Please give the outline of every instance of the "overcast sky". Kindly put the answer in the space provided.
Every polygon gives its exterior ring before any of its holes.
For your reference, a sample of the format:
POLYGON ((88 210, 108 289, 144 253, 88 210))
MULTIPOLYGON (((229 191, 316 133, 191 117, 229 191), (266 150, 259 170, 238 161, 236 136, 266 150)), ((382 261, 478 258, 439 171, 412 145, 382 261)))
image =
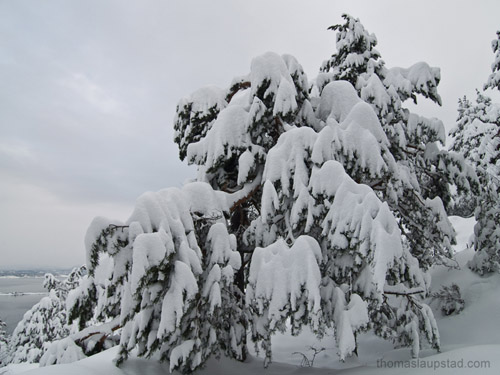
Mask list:
POLYGON ((172 121, 177 100, 210 83, 226 88, 234 76, 248 74, 251 58, 268 51, 293 54, 303 66, 310 79, 314 78, 321 63, 335 51, 335 34, 326 27, 340 22, 344 11, 360 18, 365 27, 378 37, 378 48, 387 66, 408 66, 420 60, 441 68, 440 92, 444 102, 441 108, 424 101, 414 111, 442 119, 450 130, 456 117, 457 98, 465 94, 475 99, 474 90, 486 81, 494 57, 489 44, 500 27, 500 4, 499 0, 455 1, 331 1, 213 0, 156 1, 94 0, 69 1, 0 0, 0 268, 43 266, 73 266, 84 262, 83 236, 93 216, 104 216, 125 221, 131 212, 136 198, 144 192, 182 184, 185 180, 194 176, 194 170, 177 160, 177 148, 173 141, 172 121))

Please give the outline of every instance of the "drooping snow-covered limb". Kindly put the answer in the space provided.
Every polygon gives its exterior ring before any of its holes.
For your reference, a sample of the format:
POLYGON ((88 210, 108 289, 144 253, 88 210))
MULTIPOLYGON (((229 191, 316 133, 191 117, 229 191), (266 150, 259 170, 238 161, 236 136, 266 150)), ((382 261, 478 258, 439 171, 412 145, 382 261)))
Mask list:
POLYGON ((99 336, 99 343, 104 337, 104 339, 108 336, 112 334, 117 330, 121 328, 119 316, 111 321, 95 326, 89 327, 83 330, 71 335, 72 340, 77 344, 81 345, 85 345, 84 342, 91 338, 97 335, 99 336))
POLYGON ((438 351, 440 350, 440 337, 436 321, 430 307, 426 304, 418 300, 411 295, 407 295, 405 299, 400 299, 399 306, 395 310, 395 321, 397 322, 394 340, 398 346, 410 346, 413 358, 418 358, 424 337, 430 343, 432 347, 438 351))
POLYGON ((86 357, 86 353, 94 353, 109 348, 110 345, 115 345, 115 343, 107 343, 108 338, 116 332, 120 327, 119 317, 109 322, 101 324, 97 326, 88 327, 83 330, 51 343, 46 343, 45 353, 40 360, 40 366, 48 366, 56 364, 61 364, 74 362, 86 357))
POLYGON ((52 342, 53 343, 47 343, 46 350, 44 354, 40 359, 39 365, 42 367, 58 364, 63 364, 75 362, 80 360, 86 357, 80 346, 75 343, 71 336, 66 337, 66 338, 52 342))
POLYGON ((284 240, 280 239, 268 247, 255 249, 250 267, 246 298, 247 305, 253 310, 252 318, 252 335, 255 341, 263 341, 263 347, 266 353, 266 365, 272 360, 272 354, 270 344, 271 335, 277 330, 284 330, 286 321, 291 317, 292 325, 298 327, 304 324, 310 324, 315 330, 319 329, 321 314, 321 296, 320 292, 321 276, 319 265, 322 257, 320 248, 316 240, 308 236, 300 236, 290 248, 284 240))

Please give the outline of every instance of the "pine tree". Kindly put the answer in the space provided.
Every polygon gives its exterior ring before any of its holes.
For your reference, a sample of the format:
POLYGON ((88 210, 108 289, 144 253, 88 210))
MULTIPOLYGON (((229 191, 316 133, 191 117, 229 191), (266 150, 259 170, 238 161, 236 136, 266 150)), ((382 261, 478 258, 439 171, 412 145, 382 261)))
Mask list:
POLYGON ((71 328, 68 324, 67 320, 66 299, 69 292, 78 285, 81 278, 86 270, 86 266, 82 266, 73 269, 65 280, 60 280, 50 273, 46 274, 43 283, 44 288, 49 291, 49 295, 43 298, 29 310, 24 314, 23 318, 17 325, 9 342, 8 350, 9 354, 7 360, 11 363, 17 363, 28 362, 32 363, 39 362, 45 352, 52 342, 65 338, 70 332, 71 328))
POLYGON ((44 346, 48 343, 63 338, 69 334, 69 330, 66 324, 66 317, 65 306, 54 290, 52 290, 47 297, 42 298, 40 302, 36 304, 24 314, 23 318, 17 325, 12 335, 9 345, 9 363, 21 363, 25 362, 32 363, 40 362, 39 361, 44 352, 44 346))
POLYGON ((445 212, 451 182, 467 190, 475 181, 473 172, 459 155, 440 150, 436 143, 445 141, 442 122, 412 114, 401 103, 420 94, 438 103, 439 70, 421 62, 407 69, 387 69, 375 48, 377 38, 367 33, 359 21, 345 15, 346 25, 336 26, 338 52, 327 62, 312 87, 296 58, 267 53, 252 60, 249 74, 235 79, 228 89, 203 88, 178 103, 174 126, 181 159, 198 166, 198 180, 178 189, 171 188, 141 196, 131 217, 124 223, 98 218, 91 224, 86 237, 88 276, 68 298, 72 301, 70 314, 83 330, 110 320, 122 327, 118 364, 125 360, 134 348, 140 356, 154 356, 170 361, 170 368, 190 372, 202 366, 210 356, 224 355, 244 361, 247 351, 246 333, 249 329, 253 343, 265 352, 266 364, 272 360, 271 335, 290 321, 293 335, 307 325, 321 337, 329 327, 334 327, 341 360, 357 352, 356 334, 370 328, 399 346, 411 346, 414 357, 425 343, 439 349, 439 334, 430 308, 422 301, 429 291, 429 278, 425 271, 434 263, 447 261, 455 235, 445 212))
POLYGON ((5 330, 6 326, 6 324, 0 317, 0 367, 2 367, 7 364, 8 354, 8 349, 9 337, 5 330))
MULTIPOLYGON (((492 138, 496 131, 496 126, 488 122, 487 117, 487 112, 491 105, 491 99, 477 90, 477 94, 476 103, 472 103, 464 96, 459 102, 457 124, 450 132, 452 139, 450 150, 463 155, 468 164, 474 168, 478 176, 481 186, 487 185, 489 180, 488 176, 491 172, 491 150, 492 138)), ((448 213, 465 217, 469 217, 473 215, 477 206, 480 201, 480 193, 479 189, 467 191, 461 190, 454 193, 452 209, 448 213)))
POLYGON ((491 66, 492 72, 488 78, 486 84, 484 85, 484 89, 490 88, 492 89, 496 89, 500 90, 500 31, 497 31, 497 38, 491 42, 491 46, 494 53, 495 53, 495 57, 494 61, 491 66))
MULTIPOLYGON (((500 207, 499 200, 500 186, 499 182, 500 174, 500 104, 495 103, 485 94, 478 91, 475 105, 463 102, 459 108, 459 115, 457 127, 450 134, 455 138, 452 146, 455 150, 462 152, 466 159, 477 171, 482 188, 470 199, 476 203, 475 216, 477 223, 474 229, 475 235, 475 246, 476 252, 473 259, 469 263, 469 267, 480 274, 500 271, 500 263, 500 207)), ((500 32, 497 32, 497 39, 492 42, 492 48, 496 58, 492 66, 492 72, 483 89, 499 89, 500 52, 499 48, 500 32)))

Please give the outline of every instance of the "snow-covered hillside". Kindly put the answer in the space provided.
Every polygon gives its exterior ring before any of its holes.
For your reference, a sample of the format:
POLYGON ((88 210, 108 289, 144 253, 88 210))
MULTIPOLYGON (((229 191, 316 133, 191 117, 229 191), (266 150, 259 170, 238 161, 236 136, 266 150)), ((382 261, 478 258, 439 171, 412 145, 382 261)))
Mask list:
MULTIPOLYGON (((344 362, 340 362, 336 353, 335 341, 330 335, 320 342, 312 333, 304 331, 297 338, 284 333, 273 337, 274 361, 265 371, 263 367, 263 359, 254 354, 245 364, 224 358, 209 360, 205 369, 199 371, 199 375, 232 375, 236 373, 246 375, 262 372, 269 375, 288 374, 331 374, 333 369, 339 374, 455 374, 497 374, 500 364, 500 274, 482 277, 472 272, 465 265, 473 254, 473 249, 467 246, 473 231, 474 220, 450 217, 457 232, 456 259, 461 269, 450 270, 441 266, 436 266, 431 270, 433 291, 439 290, 441 286, 455 283, 460 287, 465 304, 464 310, 457 315, 442 316, 436 302, 431 303, 438 323, 441 339, 441 354, 431 349, 421 350, 419 361, 411 360, 410 348, 393 349, 392 345, 370 333, 359 336, 359 357, 350 357, 344 362), (311 346, 319 349, 325 348, 315 359, 313 367, 301 367, 302 353, 311 359, 313 352, 307 348, 311 346)), ((74 363, 40 368, 36 365, 12 365, 0 370, 1 375, 10 375, 20 373, 32 375, 94 375, 98 374, 115 375, 161 375, 169 372, 169 364, 160 362, 154 359, 132 358, 118 368, 114 365, 113 360, 118 352, 116 347, 104 352, 74 363)))

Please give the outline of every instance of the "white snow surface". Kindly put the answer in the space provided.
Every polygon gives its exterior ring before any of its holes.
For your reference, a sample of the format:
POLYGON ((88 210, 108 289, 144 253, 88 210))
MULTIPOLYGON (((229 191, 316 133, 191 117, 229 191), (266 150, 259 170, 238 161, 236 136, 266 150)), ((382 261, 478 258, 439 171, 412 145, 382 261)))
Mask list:
POLYGON ((357 94, 357 93, 353 86, 347 81, 335 81, 327 84, 322 91, 318 112, 319 118, 326 122, 328 117, 333 117, 338 122, 342 122, 354 106, 361 101, 357 94))

